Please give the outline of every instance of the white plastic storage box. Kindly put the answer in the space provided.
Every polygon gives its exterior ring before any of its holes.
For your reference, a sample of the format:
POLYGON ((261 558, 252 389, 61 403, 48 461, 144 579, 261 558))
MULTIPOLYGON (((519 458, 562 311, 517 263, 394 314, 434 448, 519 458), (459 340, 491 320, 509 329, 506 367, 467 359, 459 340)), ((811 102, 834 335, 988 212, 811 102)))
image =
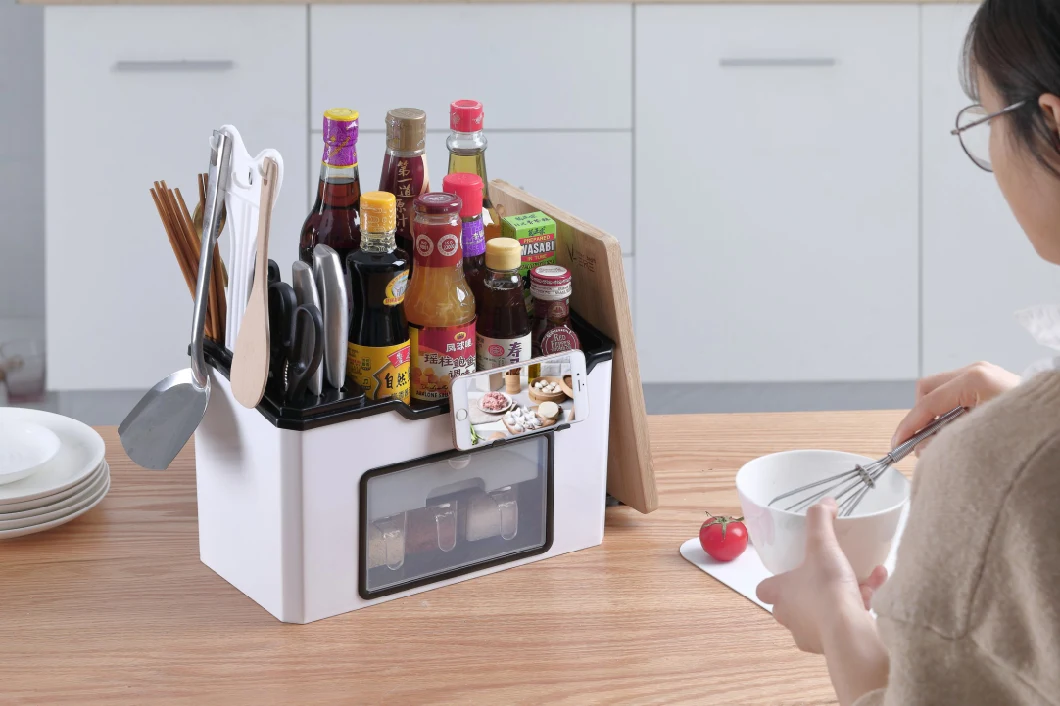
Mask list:
MULTIPOLYGON (((231 353, 207 340, 206 359, 211 368, 213 392, 206 415, 195 436, 200 551, 203 562, 283 622, 305 623, 534 561, 599 545, 603 539, 609 441, 612 431, 612 368, 617 345, 576 313, 572 320, 587 360, 590 417, 585 420, 466 452, 455 451, 448 402, 406 405, 397 401, 369 402, 355 385, 305 401, 305 407, 282 406, 270 386, 259 408, 246 410, 233 397, 228 379, 231 353)), ((630 461, 655 500, 644 435, 644 452, 630 461)), ((638 396, 640 422, 643 427, 643 398, 638 396)), ((617 278, 623 282, 619 252, 617 278)))

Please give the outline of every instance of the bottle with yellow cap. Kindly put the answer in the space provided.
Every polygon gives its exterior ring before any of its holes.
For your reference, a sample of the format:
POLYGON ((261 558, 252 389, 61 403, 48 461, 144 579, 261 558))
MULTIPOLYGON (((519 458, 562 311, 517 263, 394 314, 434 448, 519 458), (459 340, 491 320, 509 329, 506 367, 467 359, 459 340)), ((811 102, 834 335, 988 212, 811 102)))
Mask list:
POLYGON ((517 240, 506 238, 496 238, 486 243, 485 255, 486 275, 484 280, 483 301, 479 304, 476 342, 477 364, 479 370, 492 369, 528 360, 531 356, 531 327, 524 300, 522 276, 518 273, 521 263, 521 246, 517 240))
POLYGON ((410 392, 410 346, 409 331, 403 305, 409 278, 409 254, 396 246, 396 197, 387 192, 370 192, 362 195, 360 201, 360 249, 347 255, 347 264, 353 301, 347 361, 347 377, 359 383, 370 400, 396 398, 408 404, 410 392))
POLYGON ((336 250, 342 262, 346 261, 347 254, 357 249, 360 241, 359 206, 361 193, 357 151, 359 112, 346 108, 331 108, 323 114, 323 151, 316 200, 303 225, 299 247, 299 259, 313 265, 313 249, 318 244, 325 244, 336 250))

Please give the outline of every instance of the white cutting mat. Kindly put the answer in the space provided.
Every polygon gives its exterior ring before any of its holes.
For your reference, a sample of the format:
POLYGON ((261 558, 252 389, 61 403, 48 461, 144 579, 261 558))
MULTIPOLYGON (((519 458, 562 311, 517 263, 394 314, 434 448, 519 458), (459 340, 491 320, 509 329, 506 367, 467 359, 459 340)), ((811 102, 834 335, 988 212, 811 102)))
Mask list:
MULTIPOLYGON (((718 562, 707 555, 702 549, 697 536, 683 543, 680 549, 681 555, 693 564, 722 583, 766 610, 772 612, 771 606, 758 600, 755 593, 758 584, 773 575, 764 566, 753 545, 749 543, 746 551, 738 558, 730 562, 718 562)), ((898 545, 906 524, 908 509, 908 504, 901 516, 890 554, 884 564, 889 572, 893 572, 898 545)))

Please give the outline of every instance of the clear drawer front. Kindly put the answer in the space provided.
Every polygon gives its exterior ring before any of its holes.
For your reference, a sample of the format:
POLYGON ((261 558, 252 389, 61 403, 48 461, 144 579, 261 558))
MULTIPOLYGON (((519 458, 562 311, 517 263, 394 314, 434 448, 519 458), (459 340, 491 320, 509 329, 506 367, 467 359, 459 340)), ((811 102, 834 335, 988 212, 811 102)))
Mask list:
POLYGON ((450 578, 463 573, 547 551, 552 542, 552 490, 553 438, 551 433, 531 436, 522 440, 467 453, 450 452, 368 472, 361 479, 360 594, 366 599, 450 578))

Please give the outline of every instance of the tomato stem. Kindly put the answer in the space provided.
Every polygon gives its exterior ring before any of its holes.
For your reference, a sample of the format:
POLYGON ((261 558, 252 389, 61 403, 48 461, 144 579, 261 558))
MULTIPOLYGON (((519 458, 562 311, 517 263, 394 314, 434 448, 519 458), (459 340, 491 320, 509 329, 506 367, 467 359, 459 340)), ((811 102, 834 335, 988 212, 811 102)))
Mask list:
POLYGON ((709 526, 715 524, 720 524, 722 531, 722 540, 724 540, 727 532, 727 525, 734 522, 742 522, 745 518, 742 516, 735 518, 728 516, 715 516, 708 511, 706 513, 712 520, 706 524, 709 526))

